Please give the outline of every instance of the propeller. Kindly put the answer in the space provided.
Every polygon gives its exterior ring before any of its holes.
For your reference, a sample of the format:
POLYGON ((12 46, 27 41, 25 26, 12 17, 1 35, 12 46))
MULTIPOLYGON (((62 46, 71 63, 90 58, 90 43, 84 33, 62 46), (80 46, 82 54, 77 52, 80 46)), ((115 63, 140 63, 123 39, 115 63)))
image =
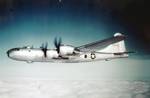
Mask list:
POLYGON ((47 51, 48 43, 46 41, 45 45, 43 42, 41 46, 42 47, 40 47, 43 52, 44 52, 44 56, 47 57, 47 51))
POLYGON ((43 44, 39 47, 42 49, 44 48, 44 43, 41 43, 43 44))
POLYGON ((40 48, 43 49, 47 49, 48 45, 47 41, 45 44, 43 42, 40 48))
POLYGON ((59 39, 56 37, 55 36, 54 43, 54 44, 56 48, 58 55, 60 52, 60 47, 62 43, 62 40, 60 36, 59 39))

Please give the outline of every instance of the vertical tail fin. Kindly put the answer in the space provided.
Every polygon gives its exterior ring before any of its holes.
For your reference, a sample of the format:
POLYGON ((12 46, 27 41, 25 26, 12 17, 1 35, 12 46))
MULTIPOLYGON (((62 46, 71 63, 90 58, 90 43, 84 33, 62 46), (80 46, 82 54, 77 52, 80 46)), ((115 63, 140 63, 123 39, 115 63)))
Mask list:
MULTIPOLYGON (((120 53, 126 52, 126 49, 124 40, 121 41, 113 44, 112 43, 112 47, 114 51, 113 53, 121 52, 120 53)), ((120 33, 116 33, 115 32, 114 37, 121 36, 125 36, 120 33)))
MULTIPOLYGON (((98 52, 114 53, 122 53, 126 52, 126 49, 124 40, 121 40, 121 41, 108 45, 108 46, 98 52)), ((122 36, 120 37, 125 36, 120 33, 116 33, 115 32, 114 37, 117 37, 122 36)))

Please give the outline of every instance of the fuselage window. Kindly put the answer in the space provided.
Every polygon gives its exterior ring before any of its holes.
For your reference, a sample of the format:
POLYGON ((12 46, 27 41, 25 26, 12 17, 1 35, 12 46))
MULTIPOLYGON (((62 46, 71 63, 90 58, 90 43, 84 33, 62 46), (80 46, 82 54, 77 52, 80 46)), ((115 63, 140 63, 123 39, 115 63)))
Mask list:
POLYGON ((87 55, 84 55, 84 58, 87 58, 87 55))

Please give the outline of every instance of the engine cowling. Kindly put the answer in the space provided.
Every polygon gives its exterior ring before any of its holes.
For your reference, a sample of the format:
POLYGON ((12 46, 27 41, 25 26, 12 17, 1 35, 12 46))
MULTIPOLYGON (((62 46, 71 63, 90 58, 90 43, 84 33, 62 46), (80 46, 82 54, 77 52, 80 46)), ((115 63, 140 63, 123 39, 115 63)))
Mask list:
POLYGON ((74 52, 75 48, 72 46, 66 45, 62 45, 64 46, 60 46, 60 55, 69 55, 74 54, 74 52))

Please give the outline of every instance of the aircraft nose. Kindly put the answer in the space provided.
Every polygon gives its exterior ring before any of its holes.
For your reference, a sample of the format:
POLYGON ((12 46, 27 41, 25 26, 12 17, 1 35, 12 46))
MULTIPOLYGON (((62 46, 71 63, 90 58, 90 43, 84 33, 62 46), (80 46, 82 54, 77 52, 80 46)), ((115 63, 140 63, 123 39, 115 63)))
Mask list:
POLYGON ((8 57, 10 57, 11 53, 15 51, 19 51, 19 48, 14 48, 12 49, 11 49, 6 52, 8 57))
POLYGON ((9 50, 6 52, 8 57, 9 57, 10 50, 9 50))
POLYGON ((6 52, 8 57, 10 57, 10 55, 13 51, 13 49, 11 49, 6 52))

